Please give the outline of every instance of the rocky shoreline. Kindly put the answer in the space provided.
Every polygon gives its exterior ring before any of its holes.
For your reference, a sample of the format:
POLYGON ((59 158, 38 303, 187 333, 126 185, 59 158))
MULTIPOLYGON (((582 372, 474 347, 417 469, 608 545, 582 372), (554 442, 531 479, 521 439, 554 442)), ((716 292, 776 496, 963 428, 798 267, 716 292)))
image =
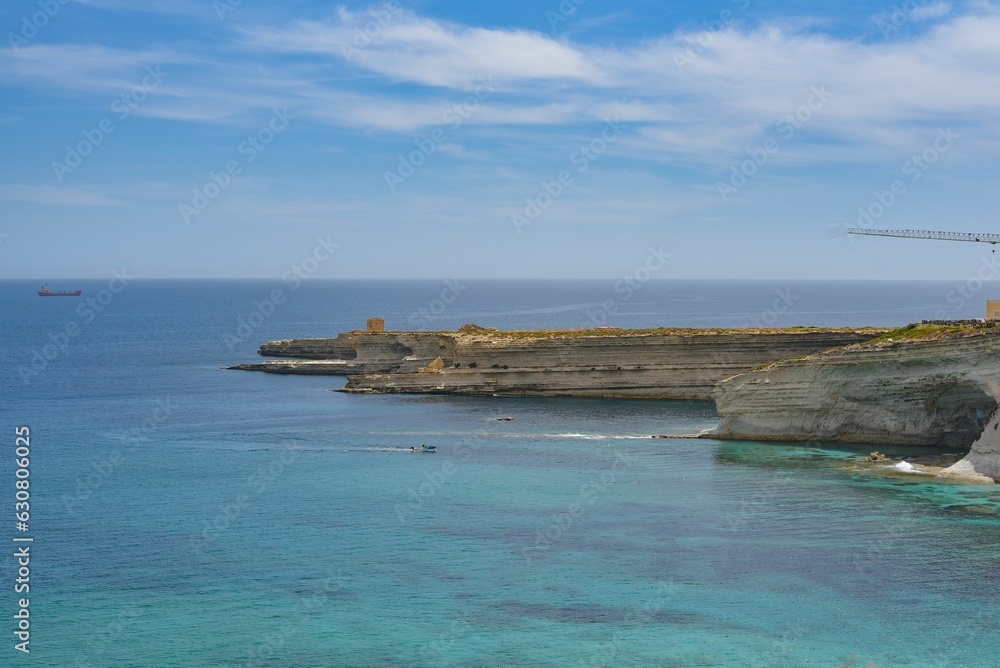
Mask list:
POLYGON ((773 363, 727 379, 717 386, 714 397, 721 422, 719 427, 705 436, 722 439, 800 441, 833 441, 884 445, 935 446, 970 451, 963 461, 945 470, 943 474, 959 477, 983 477, 1000 481, 1000 410, 1000 328, 946 324, 912 325, 865 342, 773 363))
POLYGON ((703 438, 787 441, 833 441, 882 445, 929 446, 969 450, 968 456, 941 474, 981 482, 1000 478, 1000 325, 977 323, 925 323, 898 329, 696 329, 501 331, 467 325, 457 332, 346 332, 332 338, 280 340, 263 344, 260 355, 279 358, 230 368, 272 373, 347 376, 348 382, 341 391, 352 393, 427 393, 484 396, 553 396, 714 401, 722 423, 703 438))

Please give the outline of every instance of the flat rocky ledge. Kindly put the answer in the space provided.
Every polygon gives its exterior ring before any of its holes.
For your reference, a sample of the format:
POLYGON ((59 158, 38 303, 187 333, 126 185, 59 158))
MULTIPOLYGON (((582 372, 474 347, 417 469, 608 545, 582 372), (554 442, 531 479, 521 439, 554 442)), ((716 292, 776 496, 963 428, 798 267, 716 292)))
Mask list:
POLYGON ((432 393, 501 396, 576 396, 585 397, 711 400, 713 388, 719 381, 759 365, 869 340, 888 331, 876 328, 825 328, 803 327, 781 329, 681 328, 631 329, 602 328, 571 330, 499 330, 467 325, 455 332, 344 332, 333 338, 288 339, 262 344, 259 354, 282 359, 236 366, 232 369, 284 374, 342 375, 349 379, 344 391, 360 393, 432 393))

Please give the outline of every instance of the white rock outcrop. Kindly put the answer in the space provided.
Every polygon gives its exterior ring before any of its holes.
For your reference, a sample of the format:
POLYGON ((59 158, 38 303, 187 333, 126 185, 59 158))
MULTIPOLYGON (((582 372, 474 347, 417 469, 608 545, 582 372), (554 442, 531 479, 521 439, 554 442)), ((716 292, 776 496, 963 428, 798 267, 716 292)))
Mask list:
POLYGON ((729 378, 718 385, 714 394, 721 422, 712 437, 761 440, 823 441, 972 448, 967 458, 952 473, 973 473, 1000 480, 1000 420, 997 413, 1000 378, 1000 330, 985 329, 931 340, 877 340, 813 354, 803 358, 778 362, 729 378))
POLYGON ((966 456, 956 464, 946 469, 943 474, 947 476, 971 479, 989 479, 995 482, 1000 482, 1000 409, 991 417, 966 456))

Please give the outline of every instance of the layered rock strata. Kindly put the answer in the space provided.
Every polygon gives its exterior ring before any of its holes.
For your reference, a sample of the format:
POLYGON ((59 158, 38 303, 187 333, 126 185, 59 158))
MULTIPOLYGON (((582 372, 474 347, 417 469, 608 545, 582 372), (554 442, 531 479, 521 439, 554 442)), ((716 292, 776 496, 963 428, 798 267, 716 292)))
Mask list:
POLYGON ((774 363, 729 378, 717 385, 714 396, 721 423, 711 437, 737 439, 809 441, 818 440, 878 444, 972 448, 961 469, 1000 479, 1000 433, 996 416, 1000 384, 1000 329, 950 330, 946 328, 911 326, 896 335, 774 363))
POLYGON ((297 358, 236 367, 278 373, 345 375, 350 379, 343 391, 363 393, 442 393, 475 395, 530 396, 581 396, 709 400, 718 381, 764 363, 872 339, 883 330, 822 330, 805 328, 784 330, 602 330, 551 332, 448 332, 432 333, 394 332, 380 333, 350 332, 331 339, 278 340, 261 346, 261 355, 297 358))

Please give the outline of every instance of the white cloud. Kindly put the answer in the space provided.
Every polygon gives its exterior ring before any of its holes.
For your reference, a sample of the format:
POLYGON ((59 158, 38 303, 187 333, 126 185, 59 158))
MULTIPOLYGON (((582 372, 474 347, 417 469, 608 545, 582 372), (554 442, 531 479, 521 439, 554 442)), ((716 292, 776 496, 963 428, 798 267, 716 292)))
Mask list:
POLYGON ((0 82, 48 90, 57 95, 132 87, 146 65, 168 63, 180 70, 135 113, 188 122, 252 123, 274 106, 288 106, 303 119, 349 128, 413 134, 446 124, 445 113, 468 96, 478 78, 491 75, 497 86, 463 121, 463 126, 499 136, 513 127, 551 137, 616 117, 630 124, 642 141, 622 141, 630 152, 659 160, 716 163, 729 160, 775 132, 775 124, 808 103, 814 88, 832 92, 830 100, 812 112, 781 157, 792 159, 793 148, 825 160, 865 160, 888 149, 907 150, 923 147, 929 127, 953 125, 972 129, 979 143, 991 145, 1000 140, 994 119, 1000 105, 1000 14, 985 9, 958 16, 946 12, 945 2, 922 7, 924 20, 938 19, 921 34, 879 43, 834 36, 812 25, 743 27, 735 24, 719 32, 671 33, 658 39, 614 47, 575 43, 534 32, 472 27, 425 18, 403 9, 377 8, 368 13, 340 10, 331 20, 239 28, 238 40, 184 53, 154 48, 142 51, 83 45, 33 45, 0 55, 0 82))
MULTIPOLYGON (((401 10, 377 23, 365 15, 343 11, 329 23, 301 22, 285 27, 245 31, 247 43, 257 49, 325 56, 341 67, 349 51, 350 65, 389 77, 392 81, 462 90, 477 76, 489 71, 501 84, 501 90, 468 121, 474 124, 552 125, 600 120, 612 111, 625 120, 650 126, 649 133, 676 149, 745 143, 806 102, 813 87, 827 87, 835 98, 810 120, 809 130, 849 140, 861 137, 866 141, 906 141, 898 125, 936 123, 979 123, 985 111, 1000 108, 1000 18, 987 13, 958 17, 936 25, 923 35, 886 44, 834 37, 815 30, 765 26, 755 29, 730 28, 713 33, 678 33, 620 49, 578 45, 525 31, 472 28, 429 20, 401 10), (691 42, 700 35, 703 45, 689 53, 691 42)), ((342 121, 399 129, 436 122, 425 92, 392 97, 391 87, 382 99, 361 94, 354 98, 351 113, 339 114, 342 121)), ((941 3, 922 7, 924 19, 944 16, 946 7, 941 3)))
POLYGON ((255 46, 289 52, 321 54, 343 59, 398 80, 433 86, 467 88, 481 77, 492 75, 501 82, 529 80, 560 80, 593 82, 600 78, 600 69, 589 63, 579 49, 534 32, 519 30, 498 30, 463 26, 422 18, 406 10, 382 7, 367 13, 355 13, 341 8, 336 19, 327 22, 301 21, 284 28, 255 28, 244 32, 249 43, 255 46))
POLYGON ((64 44, 60 45, 34 44, 19 49, 0 52, 0 81, 44 90, 55 95, 127 90, 140 83, 147 74, 146 67, 183 62, 191 57, 167 50, 134 50, 118 49, 97 45, 64 44))

